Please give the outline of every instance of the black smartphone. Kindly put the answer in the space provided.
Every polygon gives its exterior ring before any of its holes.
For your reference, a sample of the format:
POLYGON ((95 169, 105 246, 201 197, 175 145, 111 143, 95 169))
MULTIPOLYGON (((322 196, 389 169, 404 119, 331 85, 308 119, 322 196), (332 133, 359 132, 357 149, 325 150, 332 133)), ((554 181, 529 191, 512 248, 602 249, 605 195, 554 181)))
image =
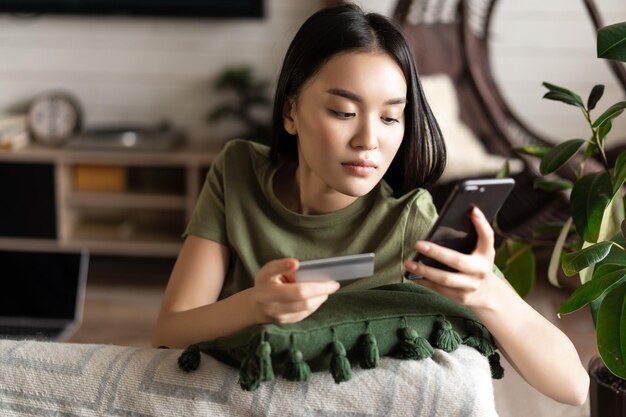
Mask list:
MULTIPOLYGON (((511 178, 501 178, 499 179, 470 179, 462 181, 456 185, 440 211, 440 215, 425 240, 450 248, 463 253, 471 253, 476 246, 477 238, 476 231, 471 221, 470 214, 473 207, 477 207, 482 211, 489 222, 493 219, 514 187, 515 181, 511 178)), ((450 271, 454 270, 418 252, 414 257, 413 260, 433 267, 450 271)), ((405 271, 405 277, 409 279, 421 279, 421 276, 405 271)))

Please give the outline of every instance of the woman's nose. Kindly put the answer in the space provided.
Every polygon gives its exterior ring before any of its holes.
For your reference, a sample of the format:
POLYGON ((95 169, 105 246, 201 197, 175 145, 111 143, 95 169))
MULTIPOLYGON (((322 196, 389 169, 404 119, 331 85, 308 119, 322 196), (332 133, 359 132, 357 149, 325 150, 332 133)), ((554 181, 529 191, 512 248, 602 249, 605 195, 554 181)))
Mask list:
POLYGON ((355 136, 352 138, 351 144, 354 148, 367 150, 378 149, 378 140, 375 127, 375 123, 368 119, 369 120, 364 120, 355 136))

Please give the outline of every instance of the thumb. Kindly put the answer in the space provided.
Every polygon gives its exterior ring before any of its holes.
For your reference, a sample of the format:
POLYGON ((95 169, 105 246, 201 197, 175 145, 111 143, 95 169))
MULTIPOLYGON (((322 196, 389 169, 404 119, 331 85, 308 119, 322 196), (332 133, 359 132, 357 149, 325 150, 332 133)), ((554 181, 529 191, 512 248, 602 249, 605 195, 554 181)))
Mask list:
POLYGON ((271 261, 265 264, 258 272, 256 278, 256 282, 267 282, 276 279, 282 282, 282 276, 292 275, 299 267, 299 263, 297 259, 293 258, 284 258, 271 261))

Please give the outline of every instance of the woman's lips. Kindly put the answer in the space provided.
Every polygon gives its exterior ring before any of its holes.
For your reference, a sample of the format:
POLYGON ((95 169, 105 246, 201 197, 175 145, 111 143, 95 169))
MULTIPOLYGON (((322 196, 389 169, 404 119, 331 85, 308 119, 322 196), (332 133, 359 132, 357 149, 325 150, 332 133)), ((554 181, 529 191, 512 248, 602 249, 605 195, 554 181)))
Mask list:
POLYGON ((343 162, 342 166, 350 172, 356 175, 361 176, 367 176, 374 172, 377 168, 375 164, 371 161, 367 160, 357 160, 353 161, 343 162))

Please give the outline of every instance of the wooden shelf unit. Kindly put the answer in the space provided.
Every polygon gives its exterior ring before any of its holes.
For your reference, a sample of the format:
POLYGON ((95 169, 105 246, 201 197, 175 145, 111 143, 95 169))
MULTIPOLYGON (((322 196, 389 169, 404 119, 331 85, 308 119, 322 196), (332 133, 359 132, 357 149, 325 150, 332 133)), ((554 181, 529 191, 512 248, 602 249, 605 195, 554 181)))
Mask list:
MULTIPOLYGON (((163 152, 147 152, 132 150, 101 151, 54 149, 34 145, 15 151, 0 151, 0 164, 27 164, 50 165, 54 174, 53 184, 56 213, 56 237, 8 236, 0 229, 0 247, 17 248, 37 247, 42 248, 74 249, 86 247, 94 254, 113 255, 173 257, 177 255, 182 242, 181 235, 192 213, 206 173, 212 161, 222 147, 216 145, 210 148, 181 148, 163 152), (77 190, 75 171, 79 166, 118 167, 129 173, 127 187, 116 191, 77 190)), ((12 195, 2 195, 2 199, 12 199, 12 195)), ((4 214, 0 203, 0 215, 4 214)))

